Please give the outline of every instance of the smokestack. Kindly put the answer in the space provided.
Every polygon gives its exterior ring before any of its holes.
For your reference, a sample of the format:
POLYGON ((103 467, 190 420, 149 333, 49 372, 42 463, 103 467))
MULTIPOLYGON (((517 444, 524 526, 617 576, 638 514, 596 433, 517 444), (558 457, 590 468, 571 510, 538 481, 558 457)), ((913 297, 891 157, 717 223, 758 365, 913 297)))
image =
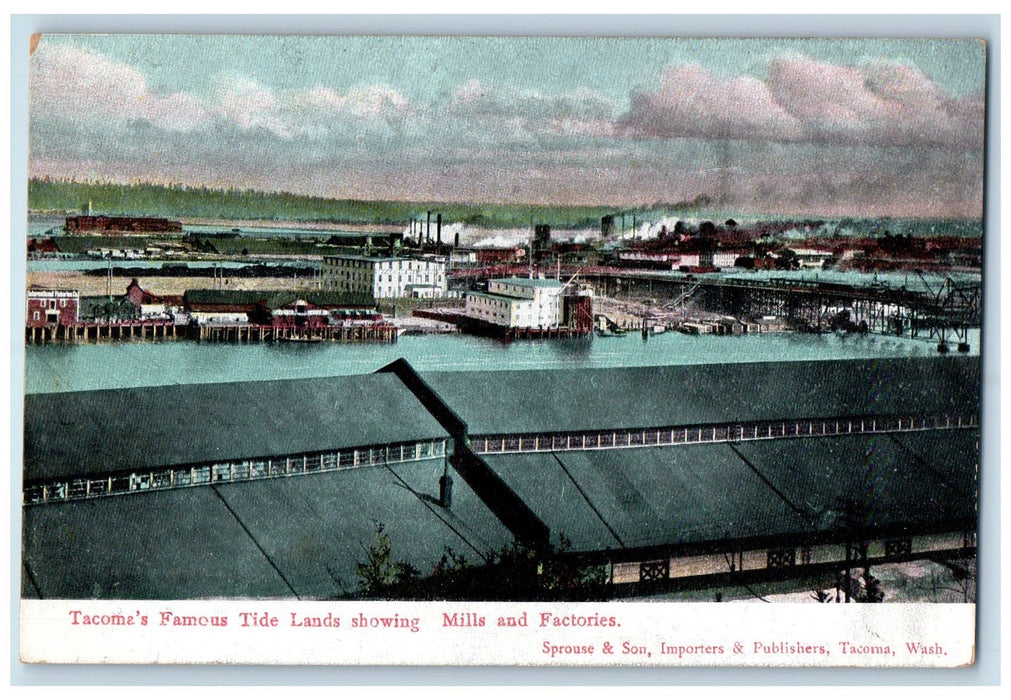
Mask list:
POLYGON ((442 216, 440 212, 437 216, 437 245, 441 246, 441 232, 442 216))
POLYGON ((730 163, 729 143, 726 141, 722 141, 722 147, 720 151, 719 187, 718 204, 722 207, 728 206, 729 199, 730 181, 731 172, 730 163))
POLYGON ((431 241, 430 231, 431 223, 431 211, 427 211, 426 236, 426 241, 429 242, 431 241))

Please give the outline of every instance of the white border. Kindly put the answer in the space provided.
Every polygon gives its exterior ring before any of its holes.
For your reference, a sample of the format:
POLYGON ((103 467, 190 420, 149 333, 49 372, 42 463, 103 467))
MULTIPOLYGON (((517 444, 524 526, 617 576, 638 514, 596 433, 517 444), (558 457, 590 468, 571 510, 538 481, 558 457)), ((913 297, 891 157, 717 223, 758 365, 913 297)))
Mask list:
MULTIPOLYGON (((574 16, 436 17, 417 15, 393 17, 359 16, 85 16, 12 16, 11 21, 11 232, 24 220, 25 152, 24 80, 27 35, 34 31, 173 31, 266 32, 411 33, 675 35, 757 36, 768 35, 825 36, 829 25, 834 36, 981 36, 989 39, 991 48, 986 236, 985 286, 983 475, 982 479, 979 600, 984 611, 977 627, 977 664, 964 671, 742 671, 731 674, 694 669, 671 673, 652 669, 622 670, 585 669, 575 676, 558 669, 323 669, 227 669, 154 667, 141 670, 100 667, 21 666, 12 655, 11 680, 17 684, 54 683, 114 684, 209 683, 255 684, 264 683, 492 683, 624 683, 674 683, 737 685, 758 683, 865 684, 991 684, 999 681, 999 620, 999 442, 997 438, 1000 337, 1000 324, 996 307, 1000 260, 999 203, 1000 65, 999 18, 961 15, 905 16, 812 15, 800 16, 574 16)), ((9 325, 0 324, 4 349, 11 348, 10 390, 11 466, 20 464, 21 407, 23 350, 8 333, 24 310, 18 299, 24 287, 24 266, 12 265, 9 325)), ((8 539, 10 546, 11 651, 16 650, 19 556, 20 508, 12 506, 8 539)), ((21 236, 11 235, 11 260, 23 259, 21 236)), ((880 12, 882 3, 858 2, 848 7, 880 12)), ((174 6, 178 9, 207 9, 207 3, 182 2, 174 6)), ((80 4, 56 3, 60 9, 77 11, 80 4)), ((811 4, 787 3, 793 9, 808 9, 811 4)), ((636 12, 635 3, 622 5, 622 11, 636 12)), ((518 2, 509 6, 520 11, 530 3, 518 2)), ((92 3, 88 9, 107 8, 109 3, 92 3)), ((368 9, 383 13, 386 3, 368 9)), ((709 6, 719 11, 726 3, 709 6)), ((20 491, 12 486, 11 499, 20 491)), ((986 9, 1000 7, 983 2, 986 9)), ((13 482, 19 470, 11 469, 13 482)))

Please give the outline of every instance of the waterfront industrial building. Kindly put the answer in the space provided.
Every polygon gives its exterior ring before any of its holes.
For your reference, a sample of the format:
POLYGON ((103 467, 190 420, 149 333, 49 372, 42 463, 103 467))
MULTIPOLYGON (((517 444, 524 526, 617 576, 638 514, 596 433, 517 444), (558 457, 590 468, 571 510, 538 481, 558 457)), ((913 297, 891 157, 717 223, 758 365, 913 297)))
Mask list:
POLYGON ((55 289, 47 289, 39 287, 32 287, 27 291, 26 327, 30 329, 42 328, 48 325, 72 325, 77 323, 80 317, 80 296, 77 290, 55 289))
POLYGON ((446 262, 441 257, 373 257, 348 255, 344 256, 324 256, 321 268, 321 280, 324 288, 349 295, 366 297, 374 300, 400 298, 435 298, 445 296, 447 291, 446 262))
POLYGON ((363 560, 377 521, 385 524, 396 554, 425 576, 449 550, 478 565, 510 541, 543 548, 605 570, 614 596, 793 577, 803 573, 914 559, 965 560, 975 557, 980 388, 978 357, 928 358, 500 372, 418 372, 402 359, 373 375, 288 381, 164 387, 27 396, 25 430, 23 596, 50 598, 338 597, 355 591, 355 564, 363 560))
POLYGON ((587 285, 576 283, 574 279, 564 283, 557 279, 509 277, 487 280, 487 291, 470 291, 465 294, 465 304, 463 309, 414 310, 415 315, 454 324, 465 332, 508 340, 519 338, 569 337, 590 334, 593 328, 593 289, 587 285))
POLYGON ((445 465, 447 434, 394 375, 372 375, 322 379, 157 387, 26 397, 24 595, 34 597, 192 598, 225 596, 327 598, 341 596, 355 587, 355 565, 374 538, 374 524, 381 521, 405 558, 427 574, 447 547, 472 561, 505 543, 509 534, 460 482, 455 486, 451 510, 423 497, 437 490, 445 465))
POLYGON ((770 575, 771 568, 792 571, 844 565, 848 561, 883 561, 946 554, 959 557, 975 548, 976 478, 979 451, 978 360, 872 360, 837 362, 804 362, 509 373, 426 373, 427 386, 451 409, 471 454, 467 467, 503 484, 500 489, 526 506, 521 510, 510 507, 509 498, 489 502, 522 536, 566 541, 585 559, 608 565, 615 584, 665 584, 690 578, 730 581, 770 575))
POLYGON ((68 235, 78 234, 103 235, 113 234, 138 235, 163 234, 182 234, 183 226, 181 222, 163 218, 93 215, 68 216, 65 220, 64 229, 68 235))
POLYGON ((161 295, 155 294, 143 288, 134 277, 126 288, 125 296, 136 308, 140 318, 168 318, 182 312, 184 306, 183 295, 161 295))
POLYGON ((467 292, 465 299, 465 313, 469 316, 494 325, 512 328, 556 329, 567 324, 567 313, 573 297, 592 300, 592 291, 577 290, 576 294, 565 295, 569 286, 558 280, 550 279, 505 278, 488 280, 488 292, 467 292))
POLYGON ((372 302, 353 298, 346 294, 321 290, 271 291, 221 289, 191 289, 180 295, 156 295, 145 289, 134 278, 122 296, 80 297, 76 290, 29 289, 26 312, 26 341, 30 343, 55 342, 79 343, 106 340, 185 338, 215 341, 285 341, 396 342, 398 330, 378 312, 372 302))

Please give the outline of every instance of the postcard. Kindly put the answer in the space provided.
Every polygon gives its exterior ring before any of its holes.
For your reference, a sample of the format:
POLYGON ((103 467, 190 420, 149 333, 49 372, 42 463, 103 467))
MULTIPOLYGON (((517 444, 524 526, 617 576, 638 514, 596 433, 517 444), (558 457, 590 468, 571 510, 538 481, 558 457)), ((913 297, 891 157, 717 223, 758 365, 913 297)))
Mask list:
POLYGON ((768 38, 43 33, 32 37, 29 58, 23 466, 21 473, 20 659, 27 663, 965 668, 975 662, 983 382, 981 370, 987 43, 978 38, 768 38))

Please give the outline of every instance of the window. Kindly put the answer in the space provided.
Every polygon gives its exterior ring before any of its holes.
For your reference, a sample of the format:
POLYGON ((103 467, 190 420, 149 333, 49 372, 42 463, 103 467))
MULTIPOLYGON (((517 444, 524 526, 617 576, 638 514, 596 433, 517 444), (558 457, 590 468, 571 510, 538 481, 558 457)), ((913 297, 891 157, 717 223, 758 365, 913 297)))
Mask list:
POLYGON ((767 568, 789 568, 794 566, 796 562, 796 553, 794 549, 788 548, 770 549, 767 553, 767 568))
POLYGON ((911 553, 912 549, 912 541, 908 538, 903 539, 889 540, 885 541, 885 555, 888 557, 893 557, 906 555, 911 553))
POLYGON ((639 577, 640 581, 656 581, 669 578, 670 573, 669 569, 670 561, 666 560, 661 560, 641 562, 640 565, 639 577))

